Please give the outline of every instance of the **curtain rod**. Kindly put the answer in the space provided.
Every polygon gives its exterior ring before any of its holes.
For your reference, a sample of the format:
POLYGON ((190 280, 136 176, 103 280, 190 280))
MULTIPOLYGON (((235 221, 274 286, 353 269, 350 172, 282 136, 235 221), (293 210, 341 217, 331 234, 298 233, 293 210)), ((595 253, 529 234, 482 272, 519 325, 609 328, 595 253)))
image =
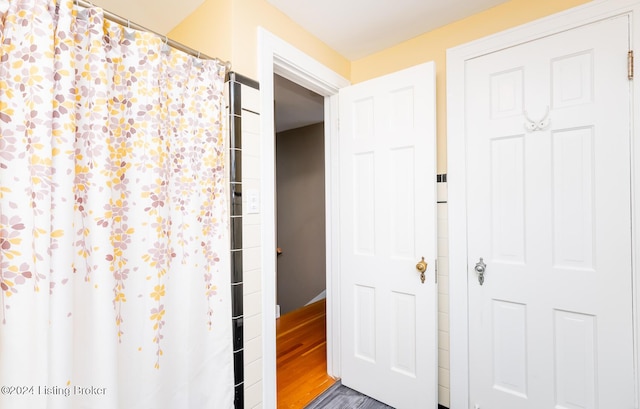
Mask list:
MULTIPOLYGON (((132 22, 129 20, 107 10, 101 9, 103 10, 103 14, 106 19, 135 30, 149 32, 165 39, 165 43, 173 48, 201 59, 214 60, 225 66, 227 75, 231 69, 231 63, 228 61, 224 61, 218 58, 208 56, 196 50, 156 32, 140 25, 132 22)), ((74 3, 79 6, 85 8, 95 8, 96 6, 89 1, 81 0, 74 0, 74 3)))

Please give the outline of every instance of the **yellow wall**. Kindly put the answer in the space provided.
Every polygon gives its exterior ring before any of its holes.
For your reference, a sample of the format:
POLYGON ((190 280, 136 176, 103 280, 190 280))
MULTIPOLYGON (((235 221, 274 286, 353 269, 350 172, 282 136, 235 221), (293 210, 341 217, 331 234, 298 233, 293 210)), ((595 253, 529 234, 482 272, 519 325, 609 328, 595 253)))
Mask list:
POLYGON ((370 56, 354 61, 349 61, 295 23, 265 0, 208 0, 170 33, 170 37, 206 54, 231 61, 233 70, 251 78, 257 78, 257 28, 261 26, 294 46, 354 83, 362 81, 428 61, 435 61, 436 65, 438 173, 446 173, 446 49, 453 47, 585 3, 591 0, 513 0, 473 16, 432 31, 370 56))
POLYGON ((257 27, 260 26, 299 49, 346 78, 350 77, 350 62, 339 54, 295 23, 291 19, 264 0, 234 0, 234 16, 233 39, 234 58, 233 63, 238 72, 257 79, 257 27))
POLYGON ((258 46, 257 33, 258 27, 262 27, 314 58, 324 65, 346 78, 350 78, 350 61, 342 56, 305 30, 265 0, 208 0, 168 34, 169 37, 208 55, 231 61, 232 70, 248 77, 256 79, 258 66, 257 55, 258 46))
POLYGON ((436 78, 438 173, 446 173, 447 168, 446 157, 446 49, 529 22, 587 2, 590 0, 512 0, 501 5, 422 35, 373 55, 352 62, 350 80, 354 83, 360 82, 418 64, 429 61, 436 61, 436 78))
POLYGON ((206 0, 203 4, 171 31, 167 34, 169 38, 173 39, 203 53, 212 57, 216 57, 226 61, 232 61, 232 49, 230 40, 232 27, 232 4, 233 0, 206 0))

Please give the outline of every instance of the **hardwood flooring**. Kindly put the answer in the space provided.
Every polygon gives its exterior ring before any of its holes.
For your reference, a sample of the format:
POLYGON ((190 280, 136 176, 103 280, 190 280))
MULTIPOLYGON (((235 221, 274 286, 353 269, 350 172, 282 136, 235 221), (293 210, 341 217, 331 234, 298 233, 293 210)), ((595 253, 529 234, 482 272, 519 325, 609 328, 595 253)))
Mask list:
POLYGON ((281 316, 276 323, 277 383, 278 409, 302 409, 323 392, 334 384, 335 380, 326 373, 326 306, 325 299, 281 316))

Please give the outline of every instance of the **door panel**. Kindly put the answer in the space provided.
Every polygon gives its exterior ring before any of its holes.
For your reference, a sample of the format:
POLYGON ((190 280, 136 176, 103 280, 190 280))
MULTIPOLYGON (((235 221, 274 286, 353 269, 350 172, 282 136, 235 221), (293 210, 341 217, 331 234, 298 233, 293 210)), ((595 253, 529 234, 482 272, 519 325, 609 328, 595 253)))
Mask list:
POLYGON ((433 63, 428 63, 346 88, 340 91, 340 201, 341 274, 342 336, 342 383, 396 408, 437 408, 437 290, 435 280, 436 241, 435 154, 435 75, 433 63), (428 264, 423 284, 416 265, 423 257, 428 264))
POLYGON ((634 404, 630 187, 630 88, 625 67, 629 44, 628 17, 623 15, 473 59, 466 65, 467 112, 468 236, 470 407, 499 409, 586 408, 632 408, 634 404), (481 257, 487 266, 481 286, 475 266, 481 257))
POLYGON ((518 396, 527 396, 527 370, 526 349, 527 345, 526 328, 526 321, 527 313, 525 304, 497 300, 493 300, 493 331, 494 343, 493 354, 494 382, 497 389, 518 396))

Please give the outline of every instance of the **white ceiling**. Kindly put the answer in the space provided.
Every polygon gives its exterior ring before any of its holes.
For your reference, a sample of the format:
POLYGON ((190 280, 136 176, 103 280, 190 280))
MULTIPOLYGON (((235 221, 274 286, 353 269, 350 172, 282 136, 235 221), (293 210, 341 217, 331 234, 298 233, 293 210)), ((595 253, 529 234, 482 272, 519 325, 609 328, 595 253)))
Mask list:
POLYGON ((274 88, 275 110, 274 115, 276 132, 280 132, 305 126, 321 122, 324 120, 324 99, 323 97, 292 82, 280 76, 275 75, 274 80, 274 88))
MULTIPOLYGON (((266 0, 304 28, 349 60, 355 60, 384 49, 434 29, 503 3, 508 0, 266 0)), ((91 0, 92 3, 160 34, 167 34, 206 0, 91 0)))
POLYGON ((437 28, 505 2, 507 0, 266 0, 299 24, 349 60, 354 60, 382 50, 437 28))

